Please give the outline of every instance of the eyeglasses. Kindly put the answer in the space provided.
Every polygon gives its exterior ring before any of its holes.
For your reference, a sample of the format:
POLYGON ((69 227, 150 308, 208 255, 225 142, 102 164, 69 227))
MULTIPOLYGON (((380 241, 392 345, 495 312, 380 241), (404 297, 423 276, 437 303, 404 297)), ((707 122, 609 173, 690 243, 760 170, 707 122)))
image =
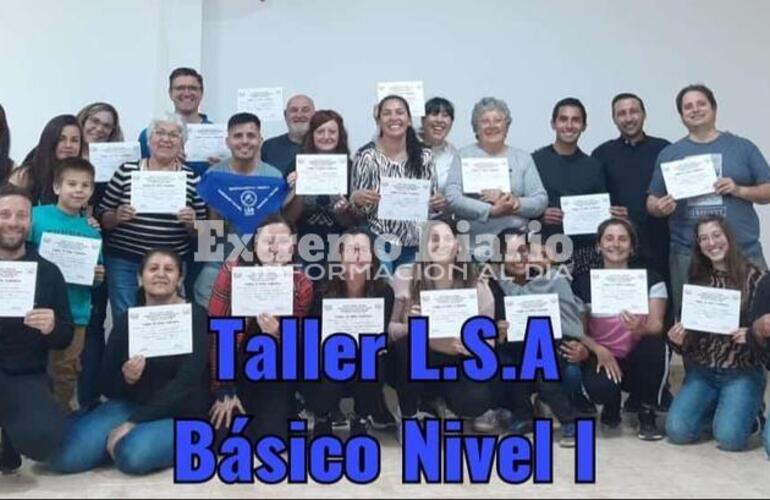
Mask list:
POLYGON ((175 141, 181 140, 182 137, 180 133, 173 131, 169 132, 164 130, 156 130, 151 134, 163 139, 169 139, 175 141))
POLYGON ((199 92, 202 90, 200 86, 193 85, 189 85, 185 86, 183 85, 179 85, 181 86, 176 86, 172 87, 172 90, 178 92, 199 92))
POLYGON ((110 123, 104 122, 93 116, 90 116, 86 121, 93 124, 93 125, 97 127, 101 127, 107 130, 112 131, 114 128, 114 124, 110 123))

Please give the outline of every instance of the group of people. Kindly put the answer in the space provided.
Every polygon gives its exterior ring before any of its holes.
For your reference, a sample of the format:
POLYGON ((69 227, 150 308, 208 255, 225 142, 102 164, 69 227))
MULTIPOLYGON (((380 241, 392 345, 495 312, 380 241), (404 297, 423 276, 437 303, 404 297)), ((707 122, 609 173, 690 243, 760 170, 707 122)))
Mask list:
MULTIPOLYGON (((674 100, 688 135, 674 143, 645 134, 645 105, 639 96, 622 92, 611 101, 611 116, 620 133, 587 155, 578 144, 587 126, 587 110, 577 98, 560 99, 551 111, 554 141, 531 154, 507 144, 512 115, 504 100, 486 96, 473 106, 471 123, 477 142, 458 149, 447 140, 456 117, 453 103, 438 96, 427 101, 420 125, 403 97, 391 94, 375 107, 376 134, 352 155, 343 118, 333 110, 316 110, 312 99, 301 94, 288 99, 284 115, 289 132, 263 142, 259 117, 239 112, 226 122, 229 157, 189 163, 185 156, 186 125, 211 122, 200 110, 204 80, 195 69, 177 68, 170 74, 168 91, 175 111, 152 121, 139 137, 143 159, 119 166, 108 183, 96 183, 89 145, 124 140, 117 110, 108 103, 89 104, 76 115, 60 115, 47 122, 36 147, 17 166, 9 157, 10 132, 0 105, 0 263, 37 262, 34 308, 23 317, 0 317, 0 470, 17 470, 24 455, 60 473, 82 472, 110 462, 128 474, 143 474, 173 465, 173 418, 208 418, 223 437, 239 412, 253 416, 243 434, 255 441, 266 435, 287 436, 289 418, 312 413, 314 436, 327 434, 348 423, 351 435, 400 426, 401 419, 455 416, 470 420, 474 432, 527 434, 545 404, 561 425, 561 446, 574 446, 576 416, 596 414, 606 428, 619 428, 624 411, 638 415, 638 438, 691 444, 709 430, 722 450, 743 450, 762 427, 770 332, 770 285, 754 204, 770 204, 770 168, 758 148, 748 140, 716 127, 717 102, 712 91, 701 83, 683 88, 674 100), (252 266, 293 267, 293 316, 323 316, 325 299, 382 298, 388 344, 376 382, 254 382, 238 371, 234 382, 217 381, 217 354, 206 318, 233 314, 235 268, 252 266), (522 358, 522 341, 510 341, 505 297, 557 294, 562 336, 557 341, 561 380, 523 383, 457 381, 434 383, 409 380, 409 318, 421 315, 423 291, 459 289, 476 289, 478 314, 495 319, 500 334, 493 344, 502 362, 517 364, 522 358), (129 356, 129 312, 131 308, 192 303, 192 350, 189 354, 155 357, 129 356), (275 183, 282 197, 270 213, 258 213, 250 232, 228 212, 209 205, 198 188, 217 172, 275 183), (740 291, 740 327, 729 335, 687 330, 680 322, 684 284, 740 291), (592 312, 592 272, 597 269, 646 270, 648 314, 592 312), (47 232, 102 241, 92 286, 66 282, 60 269, 37 253, 47 232), (184 172, 187 204, 175 214, 138 212, 131 204, 134 173, 144 171, 184 172), (346 155, 350 185, 346 195, 298 195, 297 155, 346 155), (710 154, 719 168, 712 196, 677 200, 668 192, 660 164, 710 154), (426 220, 393 220, 378 216, 384 178, 427 180, 430 190, 426 220), (610 217, 592 234, 564 237, 562 197, 604 193, 611 197, 610 217), (463 159, 506 159, 510 186, 470 194, 463 186, 463 159), (339 270, 313 277, 298 243, 306 234, 323 237, 322 265, 339 270), (201 263, 201 222, 222 222, 224 253, 201 263), (671 350, 682 356, 686 375, 682 386, 671 392, 668 381, 671 350), (382 391, 388 383, 399 397, 394 416, 388 409, 382 391), (349 419, 340 415, 339 401, 346 396, 355 400, 349 419), (109 303, 113 329, 104 335, 109 303)), ((246 364, 248 339, 261 333, 281 339, 280 317, 260 312, 236 337, 238 368, 246 364)), ((470 354, 458 336, 430 339, 429 363, 435 366, 458 365, 470 354)), ((764 445, 770 455, 770 426, 764 427, 764 445)))

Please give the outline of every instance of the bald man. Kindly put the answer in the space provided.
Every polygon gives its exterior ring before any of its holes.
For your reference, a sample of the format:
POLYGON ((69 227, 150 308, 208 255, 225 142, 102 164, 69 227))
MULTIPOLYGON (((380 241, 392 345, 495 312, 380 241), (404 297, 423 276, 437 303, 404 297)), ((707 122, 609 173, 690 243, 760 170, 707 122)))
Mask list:
POLYGON ((288 130, 288 133, 269 139, 262 144, 261 160, 278 168, 285 177, 289 174, 299 148, 309 127, 309 122, 315 111, 314 101, 306 95, 295 95, 287 101, 284 115, 288 130))

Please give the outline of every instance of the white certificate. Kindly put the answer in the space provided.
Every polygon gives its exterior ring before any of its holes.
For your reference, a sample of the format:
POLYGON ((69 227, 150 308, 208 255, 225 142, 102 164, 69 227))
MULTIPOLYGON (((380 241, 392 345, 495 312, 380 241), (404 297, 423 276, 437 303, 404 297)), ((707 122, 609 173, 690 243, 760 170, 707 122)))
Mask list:
POLYGON ((507 158, 461 158, 462 173, 463 193, 472 194, 480 193, 484 190, 491 190, 496 189, 507 193, 511 191, 511 185, 509 171, 509 167, 507 158))
POLYGON ((336 333, 346 333, 356 338, 361 334, 380 334, 386 332, 385 325, 385 306, 383 298, 364 298, 360 299, 323 299, 322 304, 323 311, 322 316, 322 337, 325 338, 336 333))
POLYGON ((227 126, 224 124, 187 124, 187 140, 185 144, 185 149, 186 161, 197 162, 204 162, 211 158, 224 158, 230 156, 230 152, 225 142, 227 135, 227 126))
POLYGON ((301 195, 336 195, 348 193, 348 157, 343 154, 330 154, 308 155, 301 154, 296 156, 296 169, 297 173, 296 194, 301 195))
POLYGON ((145 171, 132 171, 131 190, 131 205, 138 213, 175 214, 185 207, 187 203, 187 174, 182 171, 145 171))
POLYGON ((408 103, 412 117, 420 117, 424 116, 425 101, 424 96, 424 86, 422 81, 402 81, 398 82, 379 82, 377 85, 377 100, 379 102, 388 95, 397 95, 404 98, 408 103))
POLYGON ((684 285, 682 303, 681 322, 685 329, 689 330, 728 335, 737 330, 740 325, 741 292, 737 290, 720 289, 693 285, 684 285))
POLYGON ((713 155, 709 154, 690 156, 681 160, 661 163, 661 168, 667 191, 676 200, 691 198, 703 195, 713 194, 715 192, 714 185, 717 180, 716 168, 714 162, 713 155))
POLYGON ((294 289, 293 266, 237 266, 232 269, 232 293, 231 310, 233 316, 241 316, 254 317, 264 313, 276 316, 291 316, 293 312, 294 289))
POLYGON ((247 112, 252 113, 258 116, 262 122, 278 122, 283 121, 284 104, 282 87, 265 87, 261 88, 257 88, 239 89, 237 95, 237 108, 239 112, 247 112))
POLYGON ((505 308, 506 320, 509 324, 507 337, 510 342, 524 341, 526 332, 528 319, 535 316, 551 318, 552 332, 555 339, 562 339, 562 330, 559 298, 558 294, 532 294, 534 295, 510 296, 505 297, 505 308))
POLYGON ((154 357, 190 354, 193 350, 192 308, 191 304, 174 304, 174 305, 131 307, 128 312, 129 330, 129 357, 140 355, 147 358, 154 357))
POLYGON ((600 224, 611 217, 610 209, 611 205, 609 193, 573 196, 565 196, 560 198, 561 208, 564 214, 563 219, 563 227, 565 235, 573 235, 596 234, 600 224))
POLYGON ((428 220, 431 184, 429 180, 402 178, 382 177, 380 185, 380 198, 377 217, 380 219, 414 221, 420 222, 428 220))
POLYGON ((123 164, 139 161, 141 156, 141 148, 139 142, 107 142, 103 143, 92 143, 88 145, 89 160, 95 169, 95 182, 109 182, 117 168, 123 164))
POLYGON ((25 317, 27 313, 34 309, 34 301, 36 286, 37 262, 15 261, 0 261, 0 298, 0 317, 25 317))
POLYGON ((645 315, 649 313, 649 299, 647 279, 647 272, 643 270, 628 269, 624 270, 610 269, 592 269, 590 273, 591 291, 591 312, 597 315, 614 316, 619 314, 624 310, 634 314, 645 315))
POLYGON ((460 338, 462 331, 462 326, 469 318, 478 315, 478 304, 477 291, 474 287, 469 289, 435 290, 420 292, 420 298, 421 314, 429 318, 429 338, 460 338))
POLYGON ((95 267, 97 265, 102 243, 100 239, 81 237, 45 232, 42 237, 39 249, 40 255, 58 266, 64 277, 66 283, 79 285, 92 286, 94 281, 95 267))

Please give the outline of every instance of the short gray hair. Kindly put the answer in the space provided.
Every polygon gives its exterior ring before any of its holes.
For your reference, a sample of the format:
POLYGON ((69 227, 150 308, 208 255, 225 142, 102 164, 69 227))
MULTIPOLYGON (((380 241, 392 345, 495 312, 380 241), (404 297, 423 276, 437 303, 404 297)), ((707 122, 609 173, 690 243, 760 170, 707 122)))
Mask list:
POLYGON ((182 137, 182 143, 186 142, 187 136, 187 129, 186 124, 180 115, 176 113, 168 112, 153 119, 147 128, 147 137, 148 141, 160 123, 170 123, 176 126, 179 130, 182 137))
POLYGON ((492 97, 484 97, 475 104, 472 111, 471 124, 475 135, 478 131, 478 124, 480 119, 483 114, 489 111, 497 111, 504 115, 506 122, 506 127, 509 127, 512 122, 512 118, 510 110, 507 104, 503 100, 492 97))

